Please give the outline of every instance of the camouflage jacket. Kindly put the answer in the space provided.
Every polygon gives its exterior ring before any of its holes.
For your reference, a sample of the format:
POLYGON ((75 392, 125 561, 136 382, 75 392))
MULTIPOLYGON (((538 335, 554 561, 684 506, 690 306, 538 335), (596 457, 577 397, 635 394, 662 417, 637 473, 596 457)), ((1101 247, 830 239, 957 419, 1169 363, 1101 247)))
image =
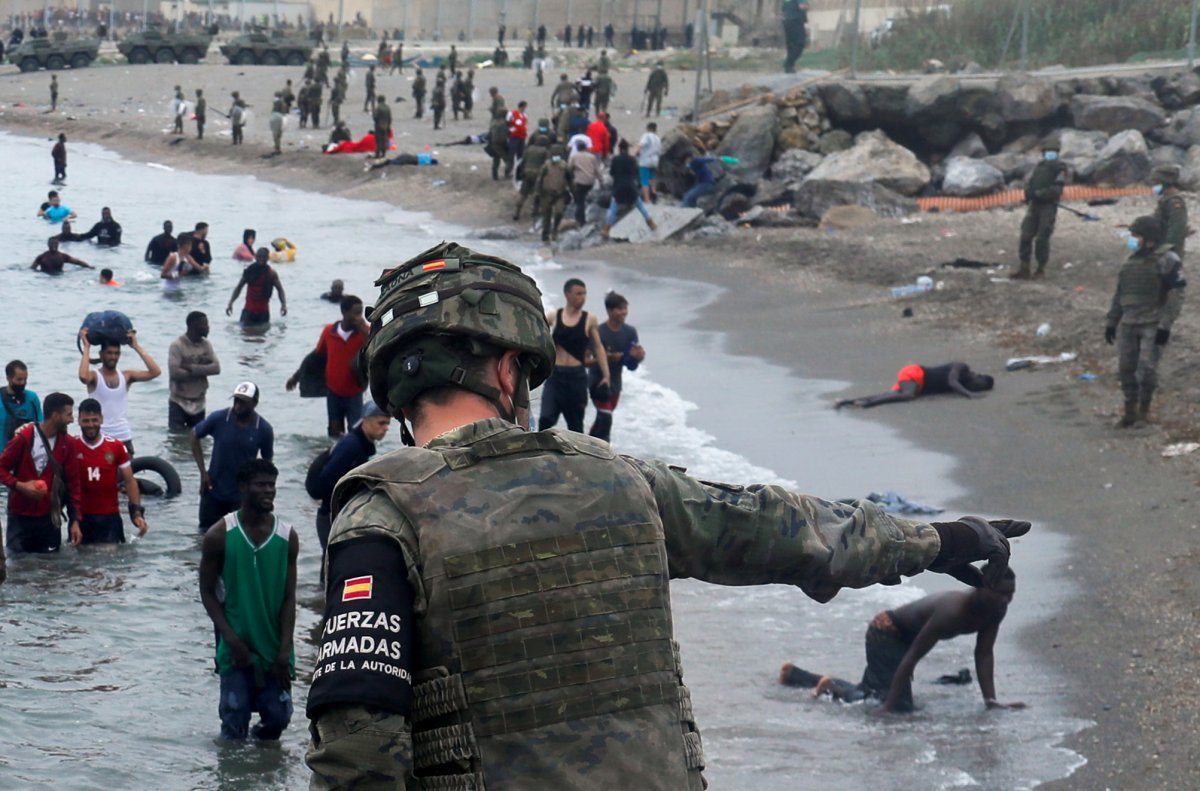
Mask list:
MULTIPOLYGON (((639 789, 701 789, 703 756, 672 634, 668 579, 690 577, 727 585, 790 583, 823 602, 845 587, 861 587, 921 571, 936 559, 941 544, 932 526, 887 515, 874 503, 838 504, 760 484, 746 487, 701 482, 664 463, 617 456, 606 443, 557 429, 533 434, 497 418, 475 422, 437 437, 424 448, 398 450, 351 472, 335 490, 330 558, 357 539, 394 541, 405 565, 387 573, 411 587, 411 612, 400 616, 414 622, 411 716, 403 716, 386 705, 330 705, 317 712, 308 756, 313 788, 564 789, 625 788, 636 776, 639 789)), ((328 586, 362 584, 362 568, 337 568, 328 563, 328 586)))
POLYGON ((1177 192, 1160 197, 1154 215, 1161 223, 1164 233, 1164 239, 1165 243, 1172 246, 1176 254, 1182 259, 1185 253, 1186 240, 1188 233, 1188 214, 1185 200, 1182 194, 1177 192))
POLYGON ((1137 251, 1123 264, 1118 274, 1118 281, 1107 317, 1107 327, 1117 327, 1120 323, 1133 324, 1155 324, 1161 329, 1169 330, 1180 314, 1183 305, 1186 282, 1180 259, 1168 244, 1162 244, 1153 249, 1137 251))

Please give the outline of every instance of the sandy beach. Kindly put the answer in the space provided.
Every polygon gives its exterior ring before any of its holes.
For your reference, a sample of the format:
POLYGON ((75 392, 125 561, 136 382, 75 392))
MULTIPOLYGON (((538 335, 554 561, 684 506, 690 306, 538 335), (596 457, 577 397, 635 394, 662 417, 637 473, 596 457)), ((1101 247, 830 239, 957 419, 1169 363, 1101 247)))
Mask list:
MULTIPOLYGON (((732 350, 774 362, 802 376, 844 380, 853 394, 884 391, 899 367, 909 362, 935 364, 958 358, 997 376, 997 390, 981 400, 939 398, 865 413, 928 448, 953 454, 959 461, 956 479, 970 494, 951 508, 1017 515, 1069 537, 1071 559, 1057 574, 1074 592, 1063 610, 1019 637, 1062 675, 1073 713, 1097 725, 1067 740, 1089 762, 1071 777, 1048 787, 1068 789, 1200 788, 1195 706, 1197 646, 1196 611, 1200 586, 1191 570, 1198 527, 1193 508, 1200 453, 1172 460, 1160 456, 1165 444, 1196 438, 1195 412, 1200 381, 1195 351, 1200 321, 1188 304, 1164 360, 1156 426, 1132 433, 1110 428, 1119 400, 1113 351, 1102 343, 1103 317, 1123 250, 1116 226, 1150 210, 1150 199, 1128 199, 1097 210, 1098 224, 1060 215, 1048 279, 1030 284, 996 282, 1014 267, 1020 211, 921 216, 912 221, 888 220, 849 230, 747 229, 705 244, 613 245, 572 255, 672 277, 713 283, 728 290, 703 319, 704 328, 728 333, 732 350), (1006 357, 1068 351, 1080 356, 1072 363, 1004 374, 1006 357), (945 282, 945 289, 904 301, 891 300, 886 287, 912 281, 923 273, 945 282), (993 270, 942 268, 956 257, 994 263, 993 270), (1034 331, 1044 321, 1052 326, 1046 338, 1034 331)), ((394 109, 399 150, 413 153, 431 144, 443 162, 436 168, 390 168, 367 175, 362 156, 320 156, 328 131, 287 129, 284 155, 271 158, 266 118, 270 95, 299 70, 267 67, 121 65, 61 73, 60 109, 48 113, 48 73, 17 74, 14 66, 0 69, 0 128, 33 136, 65 131, 71 139, 100 143, 132 158, 199 172, 241 174, 322 193, 388 202, 478 229, 504 225, 511 212, 507 182, 492 183, 480 147, 440 148, 439 144, 484 130, 485 121, 460 121, 435 134, 428 119, 414 122, 408 102, 394 109), (205 89, 210 108, 225 110, 230 90, 240 90, 258 112, 241 148, 230 146, 227 123, 211 112, 205 141, 170 136, 169 99, 174 85, 205 89)), ((494 83, 512 106, 524 97, 538 110, 546 106, 556 71, 539 90, 527 71, 483 71, 477 80, 480 96, 494 83)), ((635 108, 646 71, 619 71, 615 123, 625 136, 636 137, 644 125, 635 108)), ((361 70, 356 70, 345 109, 355 136, 369 129, 362 107, 361 70)), ((674 74, 668 105, 691 102, 691 76, 674 74)), ((392 76, 380 82, 389 97, 409 95, 408 81, 392 76)), ((716 71, 716 87, 738 86, 756 75, 716 71)), ((46 177, 52 175, 47 142, 46 177)), ((557 257, 570 270, 571 255, 557 257)))

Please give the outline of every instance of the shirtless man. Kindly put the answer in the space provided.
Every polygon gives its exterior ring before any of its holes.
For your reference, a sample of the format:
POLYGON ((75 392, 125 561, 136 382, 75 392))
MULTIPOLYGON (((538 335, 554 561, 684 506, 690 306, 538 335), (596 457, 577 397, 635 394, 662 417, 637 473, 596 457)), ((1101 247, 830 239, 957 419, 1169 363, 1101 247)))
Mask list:
POLYGON ((59 250, 59 241, 57 237, 49 237, 48 242, 48 249, 36 258, 30 268, 34 270, 39 270, 46 274, 57 275, 62 274, 65 263, 70 263, 83 268, 93 268, 89 263, 69 255, 59 250))
POLYGON ((780 671, 780 683, 791 686, 814 688, 813 697, 829 692, 834 699, 851 702, 870 697, 884 701, 875 713, 909 712, 913 710, 911 680, 916 665, 938 642, 967 634, 977 634, 974 656, 977 678, 986 708, 1018 709, 1026 707, 1023 703, 1004 704, 997 701, 993 677, 994 663, 993 649, 997 634, 1015 590, 1015 574, 1008 568, 998 583, 989 586, 975 567, 965 566, 954 575, 976 588, 969 592, 956 591, 933 594, 896 609, 879 613, 872 621, 866 633, 867 666, 859 683, 814 674, 785 662, 780 671))
POLYGON ((117 368, 121 355, 121 345, 115 340, 107 337, 102 345, 100 355, 101 366, 94 371, 90 366, 91 346, 87 337, 87 329, 81 329, 79 334, 82 354, 78 372, 79 381, 87 386, 87 392, 100 403, 103 416, 102 433, 125 443, 130 455, 134 453, 131 428, 127 416, 128 389, 133 383, 153 380, 161 374, 161 370, 156 362, 139 344, 136 331, 130 330, 127 335, 131 348, 138 354, 145 365, 146 369, 121 371, 117 368))
POLYGON ((851 405, 863 408, 869 408, 883 404, 910 401, 920 396, 954 392, 968 398, 973 398, 994 387, 993 376, 973 372, 967 364, 962 362, 952 362, 938 366, 907 365, 898 372, 896 384, 892 386, 891 392, 863 397, 840 399, 834 406, 838 409, 851 405))
POLYGON ((599 331, 599 323, 596 316, 582 310, 587 294, 585 283, 573 277, 564 283, 565 307, 545 314, 555 343, 555 370, 542 389, 540 414, 536 428, 543 430, 553 427, 561 414, 569 430, 582 433, 584 415, 588 398, 588 376, 584 361, 589 345, 598 365, 601 378, 594 390, 598 399, 608 399, 611 382, 608 359, 599 331))

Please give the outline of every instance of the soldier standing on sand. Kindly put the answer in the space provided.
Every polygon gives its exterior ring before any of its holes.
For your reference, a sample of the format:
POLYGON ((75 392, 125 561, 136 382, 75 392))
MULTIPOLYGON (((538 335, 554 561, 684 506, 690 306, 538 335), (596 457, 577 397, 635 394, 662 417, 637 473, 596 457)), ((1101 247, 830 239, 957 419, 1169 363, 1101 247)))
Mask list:
POLYGON ((323 88, 321 82, 314 81, 310 90, 309 106, 310 112, 311 125, 314 130, 320 128, 320 118, 323 98, 322 94, 323 88))
POLYGON ((389 146, 389 141, 392 124, 392 115, 385 96, 380 96, 375 106, 373 116, 375 140, 375 157, 382 158, 386 156, 389 146))
POLYGON ((303 129, 307 127, 311 104, 310 100, 312 89, 312 80, 306 79, 300 89, 297 102, 299 113, 299 128, 303 129))
POLYGON ((568 74, 560 74, 560 81, 552 93, 550 101, 552 110, 556 110, 564 105, 571 106, 577 104, 579 99, 578 92, 576 88, 569 80, 568 74))
POLYGON ((1029 523, 966 518, 934 525, 889 515, 872 502, 840 504, 772 487, 702 483, 674 466, 617 455, 607 443, 565 430, 528 431, 529 395, 554 369, 555 347, 536 285, 512 263, 445 242, 386 273, 362 359, 373 399, 388 415, 413 422, 407 448, 384 454, 343 478, 334 491, 327 561, 324 623, 308 703, 313 737, 306 757, 313 789, 371 787, 413 790, 435 776, 440 787, 553 788, 562 791, 628 787, 632 776, 643 791, 703 789, 703 749, 673 635, 669 579, 689 577, 726 585, 786 583, 825 603, 843 588, 895 582, 926 570, 961 574, 966 563, 987 559, 984 577, 998 582, 1008 568, 1009 538, 1027 533, 1029 523))
POLYGON ((344 40, 341 49, 341 64, 344 66, 348 64, 350 54, 350 50, 348 40, 344 40))
POLYGON ((426 92, 426 80, 421 67, 417 66, 416 73, 412 88, 412 94, 416 108, 414 118, 419 119, 423 118, 424 108, 424 103, 426 92))
POLYGON ((398 72, 402 74, 403 72, 403 42, 397 42, 394 49, 393 58, 389 74, 398 72))
POLYGON ((336 126, 340 120, 340 109, 345 97, 345 89, 344 84, 336 78, 331 92, 330 103, 332 123, 336 126))
POLYGON ((461 72, 453 71, 453 79, 450 89, 450 95, 451 109, 454 120, 458 121, 462 109, 463 91, 463 85, 461 72))
POLYGON ((603 112, 607 112, 611 98, 616 90, 615 84, 607 69, 602 67, 600 72, 594 83, 594 102, 597 113, 603 112))
POLYGON ((473 67, 468 67, 466 76, 464 82, 463 104, 464 116, 467 120, 471 120, 473 112, 474 94, 475 87, 474 82, 475 71, 473 67))
POLYGON ((540 200, 536 195, 536 186, 541 167, 548 160, 550 141, 548 134, 549 128, 549 119, 543 118, 538 120, 538 130, 533 134, 525 148, 521 169, 522 180, 519 194, 513 217, 514 222, 519 220, 521 210, 526 199, 531 195, 535 195, 533 209, 534 216, 538 216, 540 205, 540 200))
POLYGON ((644 92, 646 96, 646 117, 650 117, 652 112, 656 115, 661 115, 662 98, 669 94, 669 78, 666 72, 662 61, 658 61, 654 69, 649 76, 644 92))
POLYGON ((501 109, 493 114, 488 133, 488 142, 487 146, 492 159, 492 180, 499 180, 499 167, 502 161, 505 165, 506 178, 511 175, 512 163, 508 145, 508 125, 505 111, 501 109))
POLYGON ((458 59, 458 54, 456 49, 456 45, 452 44, 448 56, 447 61, 450 73, 454 75, 457 71, 458 59))
POLYGON ((549 160, 544 163, 537 174, 536 188, 542 214, 542 241, 558 240, 558 229, 565 211, 570 190, 570 173, 564 155, 564 147, 560 144, 555 144, 549 148, 549 160))
POLYGON ((59 87, 56 75, 52 75, 50 85, 51 108, 54 112, 57 108, 59 87))
POLYGON ((1160 196, 1154 216, 1158 219, 1163 229, 1163 239, 1166 244, 1171 246, 1182 262, 1185 256, 1186 239, 1189 233, 1186 202, 1179 190, 1180 168, 1174 165, 1160 165, 1151 172, 1151 179, 1154 193, 1160 196))
POLYGON ((186 108, 186 100, 180 85, 174 86, 173 112, 174 116, 173 133, 182 135, 184 132, 183 128, 184 122, 184 115, 186 108))
POLYGON ((207 104, 202 89, 196 89, 196 100, 194 113, 197 129, 197 139, 203 139, 204 128, 206 121, 206 114, 207 104))
POLYGON ((435 131, 441 127, 446 106, 445 83, 444 71, 439 70, 430 105, 433 112, 433 127, 435 131))
POLYGON ((536 73, 536 83, 538 87, 544 87, 544 68, 546 57, 546 52, 544 46, 539 46, 536 55, 535 63, 536 73))
POLYGON ((1019 245, 1019 270, 1011 277, 1015 279, 1029 279, 1033 277, 1043 278, 1050 253, 1050 240, 1054 231, 1058 206, 1067 178, 1067 167, 1059 158, 1060 145, 1058 139, 1051 137, 1042 144, 1043 159, 1033 170, 1025 190, 1025 198, 1028 208, 1022 223, 1019 245), (1030 269, 1030 259, 1036 238, 1037 271, 1032 275, 1030 269))
POLYGON ((1180 259, 1170 245, 1164 243, 1162 226, 1153 215, 1137 218, 1130 226, 1128 244, 1133 253, 1120 270, 1105 329, 1105 342, 1111 345, 1116 342, 1118 350, 1118 372, 1124 399, 1124 412, 1115 427, 1122 428, 1146 423, 1157 381, 1157 366, 1163 350, 1170 338, 1172 325, 1181 312, 1186 282, 1180 259))
POLYGON ((363 112, 373 112, 375 108, 376 96, 376 78, 374 65, 369 67, 365 77, 365 88, 366 94, 363 107, 363 112))
POLYGON ((331 64, 331 58, 327 48, 322 48, 317 59, 315 81, 327 87, 329 86, 328 75, 328 70, 331 64))

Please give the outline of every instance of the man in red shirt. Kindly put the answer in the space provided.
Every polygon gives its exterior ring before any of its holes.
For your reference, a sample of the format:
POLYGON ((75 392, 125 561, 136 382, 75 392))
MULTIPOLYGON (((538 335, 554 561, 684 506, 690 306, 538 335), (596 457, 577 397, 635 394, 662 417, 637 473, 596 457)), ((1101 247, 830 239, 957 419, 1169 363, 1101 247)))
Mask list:
POLYGON ((525 145, 528 133, 528 118, 526 113, 527 101, 522 100, 518 104, 517 109, 508 112, 506 118, 508 125, 508 148, 510 155, 510 162, 517 162, 523 157, 525 145))
POLYGON ((607 116, 606 112, 599 112, 596 119, 587 126, 586 132, 592 143, 591 152, 602 160, 607 161, 612 152, 612 141, 606 121, 607 116))
POLYGON ((101 433, 101 426, 103 421, 102 406, 98 400, 89 397, 79 404, 79 425, 82 437, 76 444, 81 483, 82 519, 71 526, 70 540, 73 545, 88 544, 119 544, 125 541, 123 522, 119 512, 119 494, 118 473, 124 481, 130 517, 141 538, 148 528, 140 501, 140 494, 128 452, 123 442, 101 433))
POLYGON ((75 440, 66 431, 73 418, 73 398, 58 392, 49 394, 43 402, 44 421, 27 424, 19 429, 0 455, 0 483, 9 488, 6 545, 9 552, 56 552, 61 544, 61 512, 52 514, 56 479, 60 488, 65 482, 65 493, 55 505, 67 506, 72 534, 79 529, 78 517, 81 512, 81 486, 75 440))
MULTIPOLYGON (((328 392, 327 397, 328 435, 334 438, 341 437, 349 426, 353 426, 362 418, 364 385, 359 382, 355 369, 355 360, 371 329, 363 317, 363 301, 355 296, 347 295, 340 300, 341 320, 323 328, 314 353, 325 356, 325 382, 328 392)), ((299 371, 286 382, 287 390, 292 391, 299 382, 299 371)))

